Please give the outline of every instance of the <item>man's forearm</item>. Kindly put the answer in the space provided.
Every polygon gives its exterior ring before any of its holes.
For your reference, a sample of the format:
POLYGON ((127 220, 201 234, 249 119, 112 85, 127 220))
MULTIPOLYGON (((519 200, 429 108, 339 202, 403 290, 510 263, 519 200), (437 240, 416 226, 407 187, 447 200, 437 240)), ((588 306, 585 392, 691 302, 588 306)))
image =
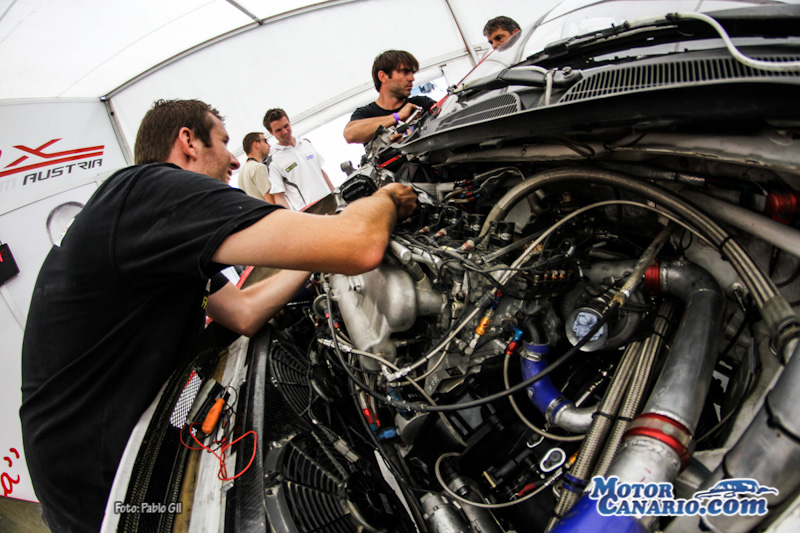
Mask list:
POLYGON ((361 143, 366 144, 371 140, 376 130, 380 127, 390 127, 397 123, 392 114, 384 116, 367 118, 349 122, 346 126, 344 132, 344 136, 347 142, 351 144, 356 143, 361 143))
POLYGON ((207 312, 209 317, 235 332, 248 336, 252 336, 260 330, 263 325, 280 311, 297 293, 309 277, 310 272, 284 270, 251 286, 241 290, 231 284, 227 284, 209 297, 207 312))
POLYGON ((249 264, 299 270, 325 271, 353 275, 371 270, 380 264, 392 230, 397 220, 409 216, 416 207, 416 195, 411 187, 393 183, 378 190, 372 196, 358 200, 347 206, 340 214, 333 216, 321 216, 278 209, 251 226, 230 236, 222 243, 213 256, 213 261, 225 264, 249 264))

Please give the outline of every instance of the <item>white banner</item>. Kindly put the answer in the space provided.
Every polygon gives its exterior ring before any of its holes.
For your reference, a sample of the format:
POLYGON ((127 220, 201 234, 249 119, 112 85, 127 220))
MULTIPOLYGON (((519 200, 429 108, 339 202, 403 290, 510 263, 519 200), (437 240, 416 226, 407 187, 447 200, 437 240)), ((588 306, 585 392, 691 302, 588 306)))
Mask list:
POLYGON ((20 272, 0 286, 0 329, 2 368, 0 375, 0 468, 0 496, 36 501, 25 462, 19 417, 21 401, 21 344, 31 295, 41 264, 53 243, 58 242, 70 223, 103 179, 116 169, 126 166, 126 162, 103 104, 98 100, 67 101, 30 100, 26 101, 0 101, 0 188, 0 243, 7 244, 20 272))

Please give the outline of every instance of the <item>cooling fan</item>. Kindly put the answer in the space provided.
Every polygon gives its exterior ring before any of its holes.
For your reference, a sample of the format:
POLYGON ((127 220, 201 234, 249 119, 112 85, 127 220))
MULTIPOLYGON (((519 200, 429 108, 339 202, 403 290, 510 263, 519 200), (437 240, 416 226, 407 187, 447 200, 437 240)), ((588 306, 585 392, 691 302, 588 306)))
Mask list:
POLYGON ((313 533, 412 532, 414 527, 409 525, 409 518, 399 499, 382 479, 372 474, 375 470, 360 459, 354 464, 333 448, 331 444, 312 433, 300 433, 274 447, 268 452, 265 465, 267 484, 265 498, 269 522, 276 530, 291 533, 313 533))
POLYGON ((301 353, 294 345, 282 342, 273 344, 268 357, 269 373, 272 383, 281 393, 286 401, 299 416, 313 425, 320 424, 338 434, 346 432, 347 426, 344 415, 353 410, 329 370, 317 364, 312 364, 308 356, 301 353))

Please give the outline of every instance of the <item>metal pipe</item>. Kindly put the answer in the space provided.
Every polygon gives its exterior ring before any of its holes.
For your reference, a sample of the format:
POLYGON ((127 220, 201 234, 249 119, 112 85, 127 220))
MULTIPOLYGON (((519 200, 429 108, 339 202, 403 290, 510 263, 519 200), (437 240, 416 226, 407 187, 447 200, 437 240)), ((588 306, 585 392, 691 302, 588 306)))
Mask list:
POLYGON ((693 435, 700 417, 710 385, 716 354, 716 333, 720 330, 724 299, 717 283, 704 269, 689 263, 676 261, 660 265, 659 272, 661 290, 679 297, 686 302, 685 311, 679 326, 667 361, 642 414, 633 421, 627 433, 627 439, 618 456, 609 469, 608 476, 618 475, 621 480, 652 481, 669 481, 676 476, 681 466, 687 464, 691 448, 693 435))
POLYGON ((703 194, 693 191, 682 191, 681 195, 702 206, 707 213, 717 219, 749 233, 795 256, 800 257, 800 233, 794 228, 771 219, 763 215, 708 195, 703 194))
POLYGON ((591 426, 594 416, 598 409, 597 405, 586 407, 578 407, 574 404, 570 402, 565 408, 557 412, 553 418, 553 423, 559 427, 573 433, 584 433, 588 431, 591 426))
MULTIPOLYGON (((684 317, 672 352, 684 350, 691 352, 695 346, 713 346, 715 337, 721 323, 721 313, 724 302, 720 288, 712 276, 705 270, 689 263, 676 261, 659 266, 658 275, 661 291, 675 295, 687 303, 687 314, 690 307, 693 318, 684 317)), ((683 393, 684 389, 693 390, 706 380, 713 370, 713 358, 707 357, 698 375, 694 362, 684 361, 680 366, 666 368, 662 378, 667 381, 653 395, 644 410, 652 409, 654 413, 670 416, 688 427, 698 420, 705 396, 699 398, 683 393)), ((633 268, 633 260, 614 263, 598 263, 585 273, 592 279, 597 280, 613 277, 621 278, 633 268)))
MULTIPOLYGON (((550 423, 574 433, 585 433, 592 425, 597 407, 581 408, 561 395, 548 379, 539 382, 528 388, 531 398, 535 405, 550 423)), ((618 273, 620 278, 627 274, 627 279, 611 301, 621 306, 640 285, 647 269, 653 261, 673 231, 669 225, 660 231, 639 259, 631 263, 626 261, 620 271, 616 265, 609 265, 606 270, 618 273)), ((615 391, 601 412, 608 413, 609 406, 613 405, 614 412, 618 406, 630 373, 626 366, 626 373, 621 376, 619 372, 614 379, 615 384, 622 378, 623 387, 612 385, 611 390, 615 391)), ((541 357, 527 360, 523 357, 523 379, 527 379, 543 369, 540 362, 541 357)), ((590 465, 594 463, 596 455, 589 460, 590 465)), ((587 469, 586 476, 592 469, 587 469)))
MULTIPOLYGON (((605 442, 613 424, 609 416, 616 415, 624 396, 636 362, 643 352, 641 343, 635 342, 628 346, 613 381, 601 403, 598 413, 602 415, 594 418, 591 422, 591 430, 583 442, 576 461, 571 472, 564 477, 568 482, 564 484, 564 490, 554 511, 554 516, 550 524, 550 528, 571 509, 582 493, 601 453, 601 447, 605 442)), ((647 270, 673 231, 671 226, 662 229, 634 265, 630 274, 613 298, 611 303, 621 306, 641 284, 647 270)), ((569 414, 574 414, 566 409, 562 409, 569 414)), ((571 421, 569 417, 562 422, 571 421)), ((555 418, 560 413, 553 413, 555 418)))
POLYGON ((667 416, 694 431, 702 411, 715 363, 717 332, 721 329, 724 298, 715 279, 702 268, 687 262, 674 261, 660 265, 659 274, 661 291, 677 296, 686 303, 686 310, 680 323, 675 340, 671 348, 670 356, 649 400, 644 408, 644 412, 667 416))
POLYGON ((633 271, 613 298, 612 301, 618 301, 621 307, 625 302, 641 283, 646 271, 653 262, 663 246, 675 229, 671 226, 667 226, 661 230, 642 255, 635 265, 633 271))
MULTIPOLYGON (((582 408, 576 407, 572 401, 563 396, 561 392, 553 383, 552 379, 548 376, 535 382, 526 389, 528 395, 535 408, 541 413, 549 423, 573 433, 585 433, 592 424, 593 414, 597 411, 597 406, 582 408)), ((525 343, 520 362, 523 380, 527 380, 547 368, 548 364, 544 358, 550 349, 545 345, 531 345, 525 343)))

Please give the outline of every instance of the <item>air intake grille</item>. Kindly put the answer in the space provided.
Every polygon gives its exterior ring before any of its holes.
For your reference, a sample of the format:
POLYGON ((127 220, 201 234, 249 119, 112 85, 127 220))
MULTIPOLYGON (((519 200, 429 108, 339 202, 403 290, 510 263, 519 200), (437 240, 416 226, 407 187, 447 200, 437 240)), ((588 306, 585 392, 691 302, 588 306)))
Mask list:
MULTIPOLYGON (((799 72, 772 72, 754 69, 746 66, 732 58, 712 58, 708 59, 696 59, 654 64, 626 66, 606 70, 589 75, 570 89, 560 101, 564 103, 654 88, 713 81, 792 77, 800 76, 799 72)), ((777 62, 794 61, 799 58, 782 56, 758 58, 763 60, 777 62)))
POLYGON ((478 103, 463 110, 454 113, 442 121, 440 128, 449 128, 486 120, 493 119, 518 112, 521 109, 519 97, 514 93, 507 93, 478 103))

